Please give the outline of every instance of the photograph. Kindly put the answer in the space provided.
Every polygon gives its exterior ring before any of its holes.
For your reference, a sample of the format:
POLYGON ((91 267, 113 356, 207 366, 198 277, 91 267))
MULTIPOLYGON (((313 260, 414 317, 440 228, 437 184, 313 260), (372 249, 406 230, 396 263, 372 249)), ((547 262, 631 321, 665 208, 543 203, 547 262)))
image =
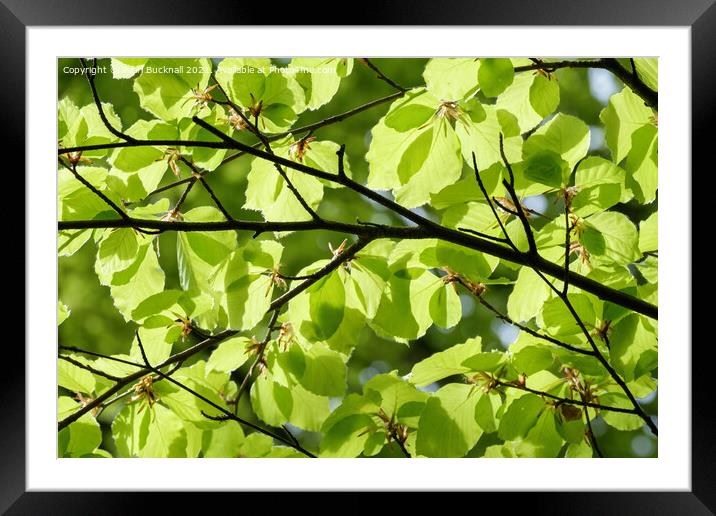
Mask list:
POLYGON ((659 454, 658 243, 658 143, 659 57, 272 57, 130 57, 106 56, 56 57, 57 73, 57 458, 251 458, 657 459, 659 454))

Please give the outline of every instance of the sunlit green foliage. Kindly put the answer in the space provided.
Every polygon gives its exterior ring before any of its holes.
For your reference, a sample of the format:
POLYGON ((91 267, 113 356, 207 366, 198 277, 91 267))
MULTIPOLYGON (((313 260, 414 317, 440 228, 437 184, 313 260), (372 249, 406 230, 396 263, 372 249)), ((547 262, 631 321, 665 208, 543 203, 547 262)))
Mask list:
MULTIPOLYGON (((289 229, 282 231, 166 231, 158 234, 129 227, 100 227, 62 230, 57 243, 61 266, 58 320, 61 346, 80 346, 107 356, 91 356, 74 349, 58 362, 59 422, 149 362, 175 381, 154 372, 128 382, 98 411, 93 409, 58 432, 60 457, 300 457, 303 448, 320 457, 592 457, 602 453, 595 448, 597 428, 615 442, 649 430, 627 394, 632 393, 645 407, 657 390, 657 321, 573 286, 561 297, 563 276, 546 277, 532 268, 438 238, 372 240, 348 260, 340 258, 355 238, 289 229), (70 301, 91 280, 105 300, 91 300, 94 316, 70 301), (88 327, 129 329, 105 331, 122 343, 112 349, 86 339, 88 327), (515 340, 501 344, 493 331, 499 320, 523 326, 515 340), (172 357, 223 331, 224 337, 175 362, 172 357), (310 286, 285 303, 280 297, 308 279, 310 286), (81 264, 85 255, 94 263, 81 272, 65 264, 81 264), (343 263, 324 274, 333 259, 343 263), (98 322, 97 313, 115 322, 98 322)), ((500 58, 437 58, 393 67, 418 72, 404 79, 405 90, 379 110, 362 113, 364 133, 294 129, 340 113, 361 80, 381 84, 372 71, 349 58, 251 59, 129 59, 104 60, 112 72, 98 84, 115 84, 125 97, 102 97, 102 107, 112 127, 137 140, 221 142, 217 136, 191 120, 194 115, 242 143, 270 150, 270 154, 338 177, 341 144, 347 144, 342 173, 449 229, 477 232, 508 247, 501 227, 520 251, 527 251, 527 235, 505 184, 513 181, 542 257, 563 267, 567 233, 569 270, 656 305, 658 282, 657 180, 657 113, 627 85, 620 85, 597 116, 563 108, 588 82, 585 70, 548 70, 549 62, 500 58), (473 159, 488 197, 476 181, 473 159)), ((98 149, 62 155, 58 173, 58 212, 60 221, 109 221, 119 216, 100 194, 137 220, 220 224, 230 211, 236 220, 282 222, 312 221, 314 209, 324 220, 400 225, 405 221, 340 184, 248 154, 235 160, 233 150, 176 143, 98 149), (155 190, 185 178, 174 189, 155 190), (186 199, 178 194, 191 183, 186 199)), ((64 148, 122 142, 105 125, 91 96, 71 92, 88 84, 80 82, 58 101, 58 139, 64 148)), ((657 90, 657 60, 635 59, 638 80, 657 90)), ((632 453, 606 443, 614 456, 632 453)))

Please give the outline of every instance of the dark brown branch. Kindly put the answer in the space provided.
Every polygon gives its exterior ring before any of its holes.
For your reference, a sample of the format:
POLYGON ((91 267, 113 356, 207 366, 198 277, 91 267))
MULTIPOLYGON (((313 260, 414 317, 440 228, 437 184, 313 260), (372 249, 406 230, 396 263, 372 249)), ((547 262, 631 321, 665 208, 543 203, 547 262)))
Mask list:
MULTIPOLYGON (((410 230, 414 231, 412 238, 438 238, 520 264, 530 266, 555 277, 562 276, 562 267, 546 260, 537 255, 531 255, 510 249, 496 243, 441 226, 388 199, 351 179, 337 174, 331 174, 288 159, 273 155, 238 142, 195 116, 194 121, 223 140, 222 142, 193 142, 197 146, 205 146, 213 148, 235 148, 265 159, 328 181, 343 185, 417 224, 422 227, 400 229, 401 236, 395 234, 396 228, 392 229, 394 235, 388 235, 385 229, 373 227, 373 235, 377 231, 384 232, 377 237, 392 236, 409 238, 410 230)), ((657 307, 623 292, 605 286, 593 280, 575 274, 571 279, 571 283, 602 298, 656 319, 658 315, 657 307)), ((282 229, 274 229, 278 231, 287 231, 305 229, 328 229, 361 235, 366 233, 369 227, 363 226, 361 231, 355 231, 355 226, 335 222, 309 221, 308 226, 304 223, 289 223, 282 229)), ((186 223, 172 222, 174 228, 168 228, 161 225, 155 227, 162 229, 187 230, 192 227, 196 230, 246 229, 246 223, 237 221, 234 226, 225 227, 222 223, 211 223, 191 226, 186 223)), ((175 146, 182 145, 192 146, 192 142, 173 141, 143 141, 135 143, 110 144, 85 147, 79 149, 127 147, 166 144, 175 146)), ((82 221, 71 223, 60 223, 60 229, 77 229, 97 226, 98 221, 82 221)), ((264 229, 258 229, 257 232, 272 230, 271 226, 278 228, 278 223, 264 223, 264 229)), ((148 227, 160 221, 142 222, 142 227, 148 227)), ((58 149, 59 154, 67 153, 74 149, 58 149)), ((99 224, 106 223, 117 224, 117 221, 100 221, 99 224)), ((126 221, 122 221, 126 226, 132 226, 126 221)))
POLYGON ((341 144, 338 151, 336 153, 338 160, 338 175, 342 177, 345 177, 344 162, 345 148, 345 144, 341 144))
MULTIPOLYGON (((59 230, 129 227, 156 229, 164 231, 218 231, 233 230, 237 231, 270 232, 326 230, 372 238, 419 239, 436 238, 507 260, 517 264, 530 266, 554 277, 563 277, 563 267, 540 257, 532 258, 501 245, 475 237, 471 235, 437 225, 429 229, 421 227, 400 227, 380 225, 349 224, 333 221, 264 222, 236 220, 232 221, 216 222, 167 221, 131 218, 127 220, 106 220, 60 221, 58 225, 59 230)), ((574 272, 570 272, 570 283, 601 298, 655 319, 658 319, 658 308, 652 304, 621 291, 613 289, 591 279, 574 272)))

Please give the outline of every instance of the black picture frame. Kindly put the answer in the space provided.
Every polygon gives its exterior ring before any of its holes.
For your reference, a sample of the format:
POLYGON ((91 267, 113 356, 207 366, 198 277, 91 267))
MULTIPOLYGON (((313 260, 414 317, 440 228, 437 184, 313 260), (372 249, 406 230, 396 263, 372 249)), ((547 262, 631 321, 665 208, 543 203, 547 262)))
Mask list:
MULTIPOLYGON (((265 13, 260 4, 248 2, 191 2, 187 0, 91 0, 0 0, 0 61, 6 68, 1 97, 5 179, 10 175, 23 183, 12 190, 14 197, 24 187, 24 167, 25 111, 26 30, 28 26, 97 25, 228 25, 318 23, 315 12, 335 13, 338 24, 365 25, 562 25, 684 26, 691 28, 692 74, 692 169, 705 172, 713 168, 706 159, 716 137, 712 117, 716 110, 716 11, 713 0, 604 0, 600 1, 570 0, 537 1, 509 0, 494 2, 462 0, 435 3, 425 0, 406 2, 383 1, 377 6, 364 5, 341 13, 340 6, 319 1, 265 13)), ((592 514, 716 514, 716 439, 709 356, 710 340, 692 346, 692 379, 692 410, 692 490, 688 492, 592 492, 512 493, 507 500, 502 493, 480 493, 478 498, 450 493, 449 511, 457 501, 475 509, 496 503, 513 513, 592 514)), ((26 466, 25 407, 25 354, 18 338, 6 329, 5 352, 12 357, 14 368, 4 368, 0 391, 2 456, 0 460, 0 511, 15 514, 123 514, 148 508, 144 499, 148 493, 26 492, 25 480, 26 466)), ((352 493, 341 501, 342 512, 391 511, 396 503, 405 513, 426 503, 422 495, 390 497, 352 493)), ((162 508, 168 512, 185 506, 190 496, 210 510, 220 509, 215 493, 196 494, 172 492, 161 495, 162 508)), ((319 497, 325 494, 296 493, 281 498, 271 495, 270 511, 300 507, 306 497, 319 497)), ((240 494, 242 503, 233 510, 256 511, 265 503, 266 494, 240 494)), ((25 264, 24 248, 17 247, 9 266, 31 275, 25 264)), ((24 232, 11 242, 24 241, 25 227, 17 221, 5 232, 24 232)), ((688 347, 692 336, 685 332, 683 342, 670 344, 688 347)), ((19 328, 18 317, 10 327, 19 328)), ((690 174, 688 170, 668 173, 690 174)), ((25 192, 28 203, 32 192, 25 192)))

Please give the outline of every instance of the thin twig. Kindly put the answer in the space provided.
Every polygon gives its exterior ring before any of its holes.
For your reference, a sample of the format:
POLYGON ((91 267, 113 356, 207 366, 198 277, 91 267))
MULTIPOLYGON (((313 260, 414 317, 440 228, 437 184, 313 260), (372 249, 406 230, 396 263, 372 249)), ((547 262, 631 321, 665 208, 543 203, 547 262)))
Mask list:
POLYGON ((525 325, 515 321, 505 314, 500 311, 486 300, 482 295, 478 295, 462 277, 458 276, 455 281, 464 287, 476 297, 479 303, 489 310, 498 318, 511 325, 516 327, 534 337, 579 354, 589 356, 594 356, 593 351, 576 347, 559 340, 549 335, 541 333, 525 325))
POLYGON ((503 179, 503 184, 512 198, 512 201, 516 209, 518 218, 521 222, 527 237, 529 249, 528 253, 533 256, 537 256, 537 248, 534 236, 530 225, 521 203, 515 191, 515 181, 512 168, 505 154, 504 149, 503 135, 500 132, 499 139, 499 145, 500 153, 503 162, 508 171, 509 177, 509 181, 503 179))
POLYGON ((495 384, 505 387, 517 389, 544 397, 552 399, 561 404, 566 404, 584 407, 594 408, 595 409, 620 413, 637 415, 638 414, 637 410, 611 406, 600 405, 600 404, 556 396, 547 392, 537 390, 517 383, 495 379, 495 384))
POLYGON ((78 361, 74 359, 69 356, 60 354, 58 358, 74 365, 78 367, 86 370, 96 375, 101 376, 112 381, 119 381, 120 377, 115 376, 78 361))
POLYGON ((392 87, 400 92, 406 92, 407 90, 383 74, 374 63, 373 63, 367 58, 361 58, 358 60, 375 72, 378 78, 388 84, 392 87))

